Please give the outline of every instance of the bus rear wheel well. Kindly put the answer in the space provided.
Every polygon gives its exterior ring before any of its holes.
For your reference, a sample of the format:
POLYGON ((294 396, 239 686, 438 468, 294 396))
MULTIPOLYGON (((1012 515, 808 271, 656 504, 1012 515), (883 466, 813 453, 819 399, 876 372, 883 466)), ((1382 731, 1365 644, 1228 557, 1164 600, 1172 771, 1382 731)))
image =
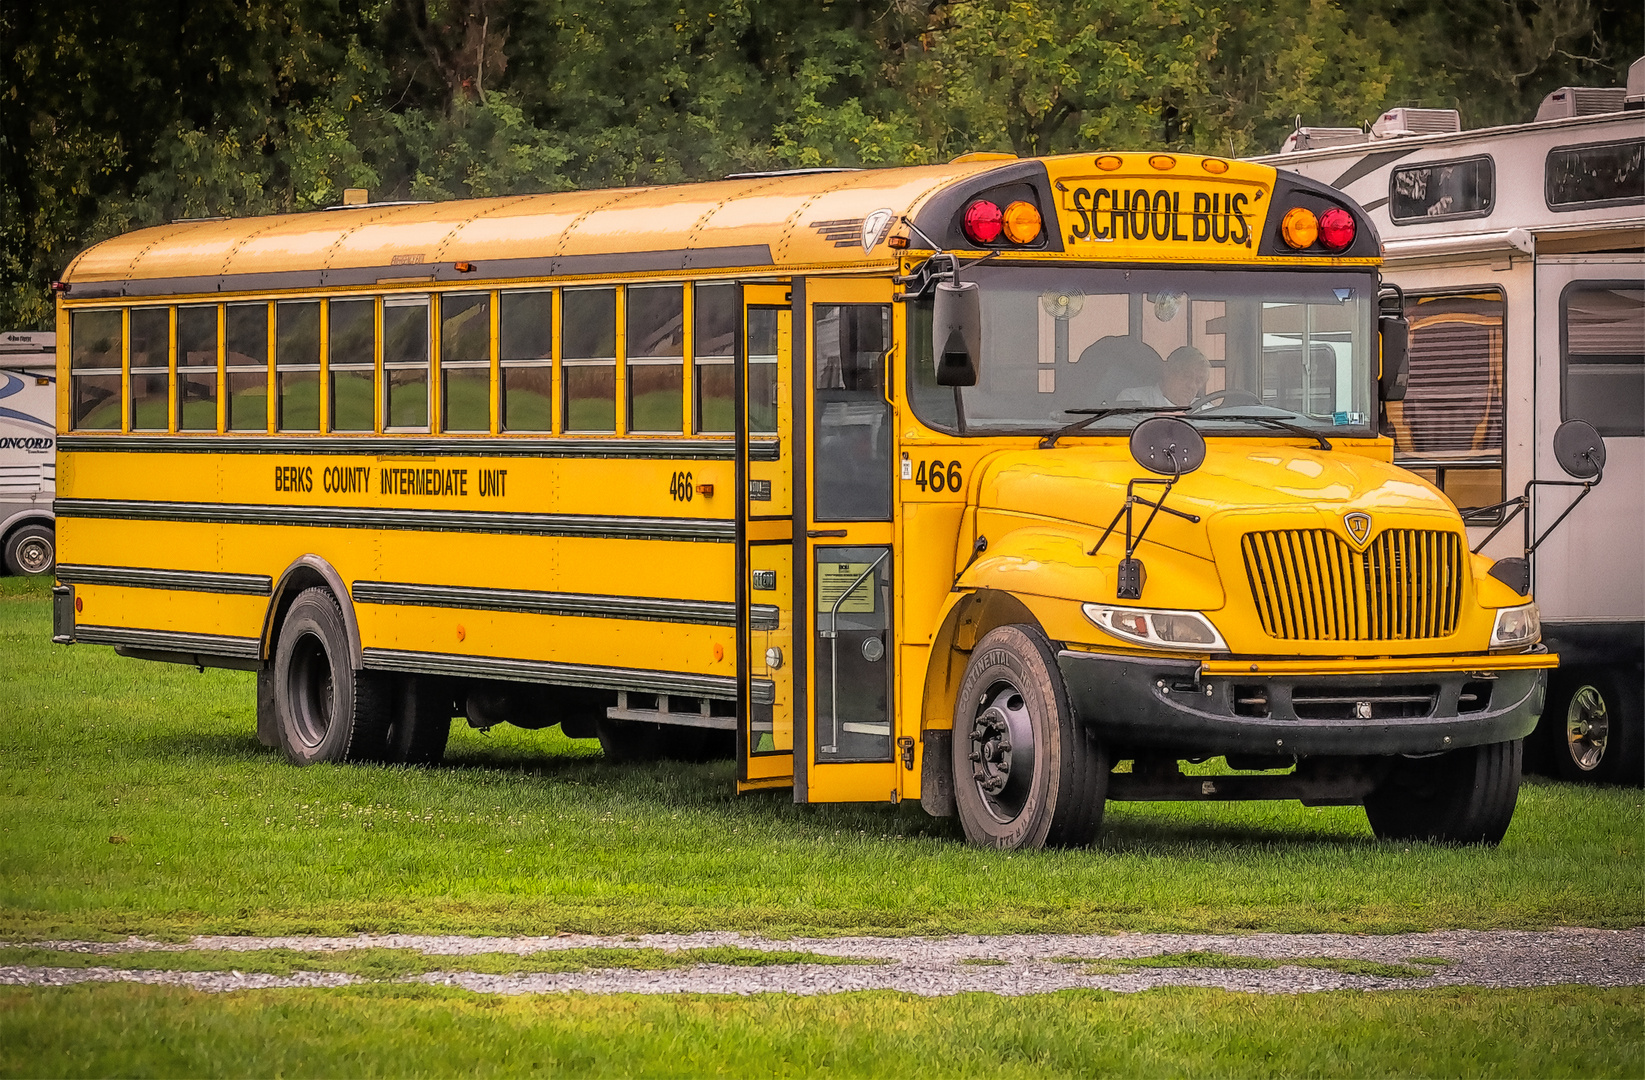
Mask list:
POLYGON ((348 638, 351 665, 356 670, 363 668, 363 656, 360 633, 349 591, 338 572, 325 560, 313 555, 305 555, 294 562, 281 574, 273 588, 261 635, 261 660, 271 662, 281 626, 291 605, 301 593, 310 588, 321 587, 329 591, 338 603, 348 638))

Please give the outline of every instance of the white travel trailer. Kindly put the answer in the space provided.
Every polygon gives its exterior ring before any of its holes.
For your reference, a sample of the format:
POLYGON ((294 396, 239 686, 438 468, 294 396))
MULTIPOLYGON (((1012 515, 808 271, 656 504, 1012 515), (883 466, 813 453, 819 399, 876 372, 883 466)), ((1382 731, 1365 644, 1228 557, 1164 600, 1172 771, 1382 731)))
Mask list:
POLYGON ((45 332, 13 332, 0 332, 0 549, 6 570, 13 574, 41 575, 53 571, 55 564, 55 533, 52 503, 55 491, 56 462, 55 401, 55 333, 45 332))
POLYGON ((1263 160, 1344 190, 1371 214, 1385 243, 1385 279, 1401 287, 1411 328, 1409 396, 1389 406, 1386 421, 1396 441, 1396 460, 1427 478, 1472 516, 1471 538, 1490 557, 1516 557, 1561 516, 1582 488, 1541 483, 1568 480, 1554 461, 1552 434, 1561 421, 1578 416, 1593 423, 1607 443, 1603 478, 1529 559, 1546 642, 1562 656, 1543 718, 1527 755, 1573 779, 1640 782, 1645 766, 1645 724, 1641 715, 1645 626, 1645 151, 1645 64, 1635 62, 1625 89, 1565 88, 1549 95, 1532 123, 1463 132, 1451 110, 1396 109, 1384 114, 1370 130, 1299 128, 1280 154, 1263 160), (1524 493, 1528 525, 1504 520, 1524 493))

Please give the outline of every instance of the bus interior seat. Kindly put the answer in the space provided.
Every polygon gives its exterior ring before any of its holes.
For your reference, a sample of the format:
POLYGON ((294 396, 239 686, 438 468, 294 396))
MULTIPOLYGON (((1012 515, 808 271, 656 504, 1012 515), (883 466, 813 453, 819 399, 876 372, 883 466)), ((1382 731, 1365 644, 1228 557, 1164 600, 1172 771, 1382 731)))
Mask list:
POLYGON ((1158 352, 1139 338, 1121 335, 1112 335, 1099 339, 1082 351, 1078 361, 1066 369, 1066 377, 1076 381, 1082 408, 1103 408, 1115 406, 1119 395, 1127 389, 1157 384, 1162 374, 1163 360, 1158 352))

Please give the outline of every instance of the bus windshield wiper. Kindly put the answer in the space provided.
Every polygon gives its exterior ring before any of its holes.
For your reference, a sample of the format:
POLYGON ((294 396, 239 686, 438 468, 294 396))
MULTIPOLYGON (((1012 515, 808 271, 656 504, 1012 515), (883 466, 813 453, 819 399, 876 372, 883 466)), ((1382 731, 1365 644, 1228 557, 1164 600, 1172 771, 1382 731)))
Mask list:
POLYGON ((1081 415, 1081 419, 1067 425, 1043 437, 1039 445, 1043 449, 1053 448, 1062 437, 1077 433, 1099 420, 1109 416, 1148 413, 1167 413, 1180 414, 1184 412, 1186 407, 1172 406, 1163 407, 1145 406, 1120 406, 1116 407, 1069 409, 1064 411, 1070 414, 1081 415))
POLYGON ((1206 414, 1196 415, 1190 414, 1184 418, 1190 420, 1227 420, 1252 422, 1280 430, 1284 430, 1302 437, 1316 440, 1319 449, 1328 451, 1333 449, 1331 442, 1319 432, 1272 416, 1244 414, 1206 414))

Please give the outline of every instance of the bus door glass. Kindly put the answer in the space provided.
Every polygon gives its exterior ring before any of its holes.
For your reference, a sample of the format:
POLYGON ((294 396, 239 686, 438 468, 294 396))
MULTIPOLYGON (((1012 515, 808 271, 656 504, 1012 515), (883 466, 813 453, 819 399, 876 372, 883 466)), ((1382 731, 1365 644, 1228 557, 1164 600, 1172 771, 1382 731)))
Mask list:
POLYGON ((795 763, 797 801, 890 801, 896 797, 894 573, 892 496, 893 416, 886 389, 892 342, 890 282, 810 280, 804 290, 806 372, 797 384, 806 394, 806 497, 795 513, 804 515, 808 661, 804 764, 795 763))
POLYGON ((744 518, 747 670, 750 674, 747 707, 740 711, 738 782, 741 790, 792 783, 795 722, 793 487, 792 347, 790 287, 783 285, 747 285, 742 288, 742 343, 738 363, 742 363, 744 399, 742 442, 747 446, 742 511, 744 518))

